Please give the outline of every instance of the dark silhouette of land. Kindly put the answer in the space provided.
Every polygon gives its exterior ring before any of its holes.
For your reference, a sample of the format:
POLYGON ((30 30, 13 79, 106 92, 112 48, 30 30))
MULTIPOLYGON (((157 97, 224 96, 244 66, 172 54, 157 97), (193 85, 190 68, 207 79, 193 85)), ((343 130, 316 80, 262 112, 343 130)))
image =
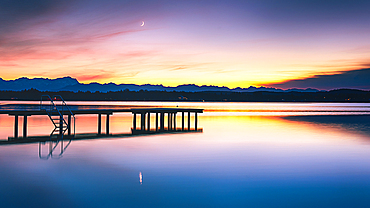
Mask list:
POLYGON ((141 91, 131 91, 127 90, 111 92, 83 92, 59 91, 55 92, 49 91, 44 92, 34 89, 18 91, 0 91, 0 100, 20 100, 39 101, 42 95, 52 95, 57 94, 62 96, 65 100, 72 101, 190 101, 229 102, 370 102, 370 91, 366 91, 350 89, 343 89, 327 91, 311 92, 267 92, 263 91, 255 92, 218 92, 211 91, 203 92, 153 91, 139 90, 141 91))
MULTIPOLYGON (((75 78, 69 77, 58 78, 54 79, 42 78, 31 78, 24 77, 13 80, 4 80, 0 77, 0 90, 17 91, 35 89, 42 91, 66 91, 79 92, 79 91, 86 92, 88 91, 93 92, 114 92, 124 90, 137 91, 141 90, 156 91, 166 91, 170 92, 174 91, 185 92, 204 92, 208 91, 237 92, 253 92, 260 91, 283 92, 293 91, 306 92, 315 92, 320 90, 310 88, 300 89, 294 88, 285 90, 273 88, 263 87, 257 87, 251 86, 247 88, 232 88, 216 86, 211 85, 211 86, 204 85, 200 86, 193 84, 185 84, 174 87, 159 85, 145 84, 141 85, 133 84, 123 84, 107 83, 103 84, 97 83, 91 83, 87 84, 81 83, 75 78)), ((363 88, 368 90, 370 88, 363 88)), ((363 89, 361 88, 354 88, 357 89, 363 89)))

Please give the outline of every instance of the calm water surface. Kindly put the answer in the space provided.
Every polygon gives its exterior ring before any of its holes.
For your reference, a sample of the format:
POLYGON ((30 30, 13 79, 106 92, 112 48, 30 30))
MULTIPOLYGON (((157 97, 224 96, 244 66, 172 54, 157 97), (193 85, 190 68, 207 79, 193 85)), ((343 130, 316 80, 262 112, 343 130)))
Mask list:
MULTIPOLYGON (((94 108, 98 105, 121 108, 156 106, 165 107, 195 107, 204 108, 205 112, 199 116, 199 126, 203 129, 203 133, 166 134, 145 136, 72 141, 59 158, 60 144, 55 151, 54 157, 42 157, 48 154, 48 144, 31 143, 33 144, 0 145, 0 207, 368 207, 370 199, 370 104, 290 103, 190 103, 131 102, 70 102, 70 104, 82 105, 86 108, 94 108)), ((46 135, 52 131, 53 126, 46 116, 31 116, 28 121, 29 125, 29 135, 46 135)), ((128 133, 132 124, 132 115, 123 113, 111 116, 111 133, 128 133)), ((77 133, 96 132, 97 126, 97 116, 77 116, 76 127, 77 133)), ((0 115, 0 139, 5 140, 13 134, 14 118, 6 115, 0 115)), ((0 103, 2 109, 25 108, 24 104, 38 104, 27 102, 4 102, 0 103)), ((178 123, 182 122, 179 115, 178 123)))

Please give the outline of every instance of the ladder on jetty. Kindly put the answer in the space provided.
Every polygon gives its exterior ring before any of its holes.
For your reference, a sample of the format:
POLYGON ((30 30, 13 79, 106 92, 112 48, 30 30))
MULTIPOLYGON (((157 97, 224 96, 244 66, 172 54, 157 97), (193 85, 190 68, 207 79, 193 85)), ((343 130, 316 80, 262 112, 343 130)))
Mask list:
POLYGON ((75 135, 75 116, 70 109, 64 100, 60 95, 53 95, 55 96, 51 97, 48 95, 43 95, 41 96, 40 105, 40 110, 46 111, 47 114, 49 118, 52 122, 54 126, 54 128, 50 134, 50 138, 51 138, 55 135, 56 135, 58 139, 63 139, 64 134, 68 131, 68 135, 72 135, 72 125, 73 127, 73 135, 75 135), (68 120, 64 119, 66 114, 68 116, 68 120))

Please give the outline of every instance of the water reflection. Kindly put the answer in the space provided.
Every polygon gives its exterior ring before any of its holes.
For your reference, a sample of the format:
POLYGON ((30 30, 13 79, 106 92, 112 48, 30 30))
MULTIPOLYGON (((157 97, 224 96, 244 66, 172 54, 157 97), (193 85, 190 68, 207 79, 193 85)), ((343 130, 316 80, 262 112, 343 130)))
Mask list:
POLYGON ((205 130, 202 134, 165 134, 112 139, 102 138, 94 140, 74 140, 72 145, 65 141, 64 145, 53 143, 0 146, 0 191, 3 195, 2 207, 27 207, 27 203, 18 202, 19 195, 26 196, 34 190, 42 190, 25 201, 42 202, 45 207, 50 207, 55 203, 54 199, 61 197, 67 200, 61 202, 60 207, 260 207, 274 207, 278 206, 289 207, 339 207, 343 205, 350 207, 366 207, 369 202, 370 184, 370 147, 354 139, 369 139, 370 135, 362 135, 352 131, 348 133, 347 123, 355 126, 366 122, 364 117, 330 117, 313 122, 315 118, 300 117, 215 116, 211 113, 205 113, 200 120, 205 130), (46 162, 40 160, 35 153, 36 148, 40 148, 41 156, 50 159, 46 162), (58 157, 63 152, 63 160, 51 160, 52 156, 58 157), (143 185, 143 173, 147 175, 143 185), (55 150, 51 155, 50 150, 55 150))
POLYGON ((142 173, 140 171, 139 175, 139 179, 140 185, 142 185, 143 179, 142 173))
POLYGON ((69 146, 71 144, 72 140, 66 141, 62 140, 58 140, 56 141, 51 141, 39 142, 39 158, 44 160, 48 160, 49 158, 56 159, 60 159, 66 150, 69 146), (45 150, 46 148, 47 152, 43 151, 43 149, 45 150), (56 147, 60 146, 59 147, 59 148, 56 147), (59 153, 58 151, 59 149, 59 153))
POLYGON ((284 119, 290 121, 294 121, 302 123, 310 123, 319 125, 323 128, 339 128, 349 132, 353 132, 370 136, 370 116, 368 115, 362 115, 352 116, 354 115, 339 116, 335 115, 331 116, 319 115, 321 116, 299 116, 281 117, 284 119))
MULTIPOLYGON (((62 149, 61 144, 51 143, 41 144, 37 143, 0 146, 0 179, 1 207, 54 207, 56 200, 63 198, 58 207, 293 207, 367 207, 370 202, 370 150, 369 117, 365 116, 247 116, 238 112, 234 114, 207 112, 200 116, 201 126, 206 130, 201 134, 165 134, 129 137, 119 137, 115 139, 101 138, 90 140, 74 140, 72 145, 65 140, 62 149), (46 162, 37 157, 37 147, 41 152, 40 156, 51 159, 46 162), (51 160, 53 154, 57 159, 62 152, 63 160, 51 160), (143 185, 143 172, 147 177, 143 185), (55 150, 50 155, 50 148, 55 150)), ((96 117, 87 116, 79 118, 78 132, 96 131, 96 117)), ((111 119, 118 133, 123 127, 129 129, 132 123, 132 115, 120 115, 111 119)), ((35 135, 47 121, 40 117, 38 122, 31 117, 30 122, 35 135)), ((9 123, 9 130, 3 128, 0 133, 12 130, 13 121, 0 116, 0 120, 5 126, 9 123)))

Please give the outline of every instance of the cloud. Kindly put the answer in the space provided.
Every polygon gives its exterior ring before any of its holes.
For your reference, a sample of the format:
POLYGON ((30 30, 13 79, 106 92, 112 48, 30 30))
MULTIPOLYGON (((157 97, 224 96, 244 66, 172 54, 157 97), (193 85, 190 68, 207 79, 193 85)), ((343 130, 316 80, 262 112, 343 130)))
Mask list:
POLYGON ((295 88, 314 88, 323 90, 327 90, 343 88, 370 90, 370 68, 366 69, 362 69, 349 71, 338 72, 338 74, 326 75, 317 75, 310 78, 303 79, 291 80, 285 82, 265 85, 266 86, 280 88, 284 89, 295 88))
POLYGON ((3 36, 12 33, 16 33, 22 31, 26 28, 33 25, 37 22, 47 22, 53 19, 53 17, 60 15, 64 11, 66 10, 72 1, 73 0, 55 0, 51 1, 47 0, 19 0, 15 1, 9 0, 0 1, 0 41, 3 36), (31 24, 29 23, 34 22, 31 24))
POLYGON ((58 60, 85 53, 89 55, 96 50, 95 46, 110 39, 146 30, 138 25, 140 16, 144 16, 137 3, 133 3, 130 1, 116 1, 112 0, 108 1, 97 0, 93 1, 77 0, 55 0, 51 1, 47 0, 24 0, 14 1, 6 0, 0 2, 0 61, 7 62, 21 61, 29 59, 45 59, 58 60))
POLYGON ((199 67, 202 72, 202 67, 209 65, 209 63, 191 63, 187 64, 170 64, 167 66, 164 67, 169 69, 169 71, 185 71, 190 70, 190 69, 194 71, 195 70, 199 70, 199 67))
POLYGON ((102 73, 104 74, 90 75, 84 75, 78 76, 78 80, 80 80, 82 82, 94 81, 99 80, 108 79, 113 77, 115 76, 110 73, 102 73))
MULTIPOLYGON (((83 71, 76 69, 75 70, 74 77, 76 77, 79 81, 84 82, 93 82, 110 79, 118 76, 117 75, 117 74, 113 72, 101 69, 91 68, 85 68, 85 70, 83 71)), ((48 73, 54 77, 60 77, 65 76, 65 74, 61 72, 50 72, 48 73)), ((35 77, 39 77, 41 75, 39 74, 34 74, 35 77)), ((49 72, 44 72, 47 73, 49 72)))

